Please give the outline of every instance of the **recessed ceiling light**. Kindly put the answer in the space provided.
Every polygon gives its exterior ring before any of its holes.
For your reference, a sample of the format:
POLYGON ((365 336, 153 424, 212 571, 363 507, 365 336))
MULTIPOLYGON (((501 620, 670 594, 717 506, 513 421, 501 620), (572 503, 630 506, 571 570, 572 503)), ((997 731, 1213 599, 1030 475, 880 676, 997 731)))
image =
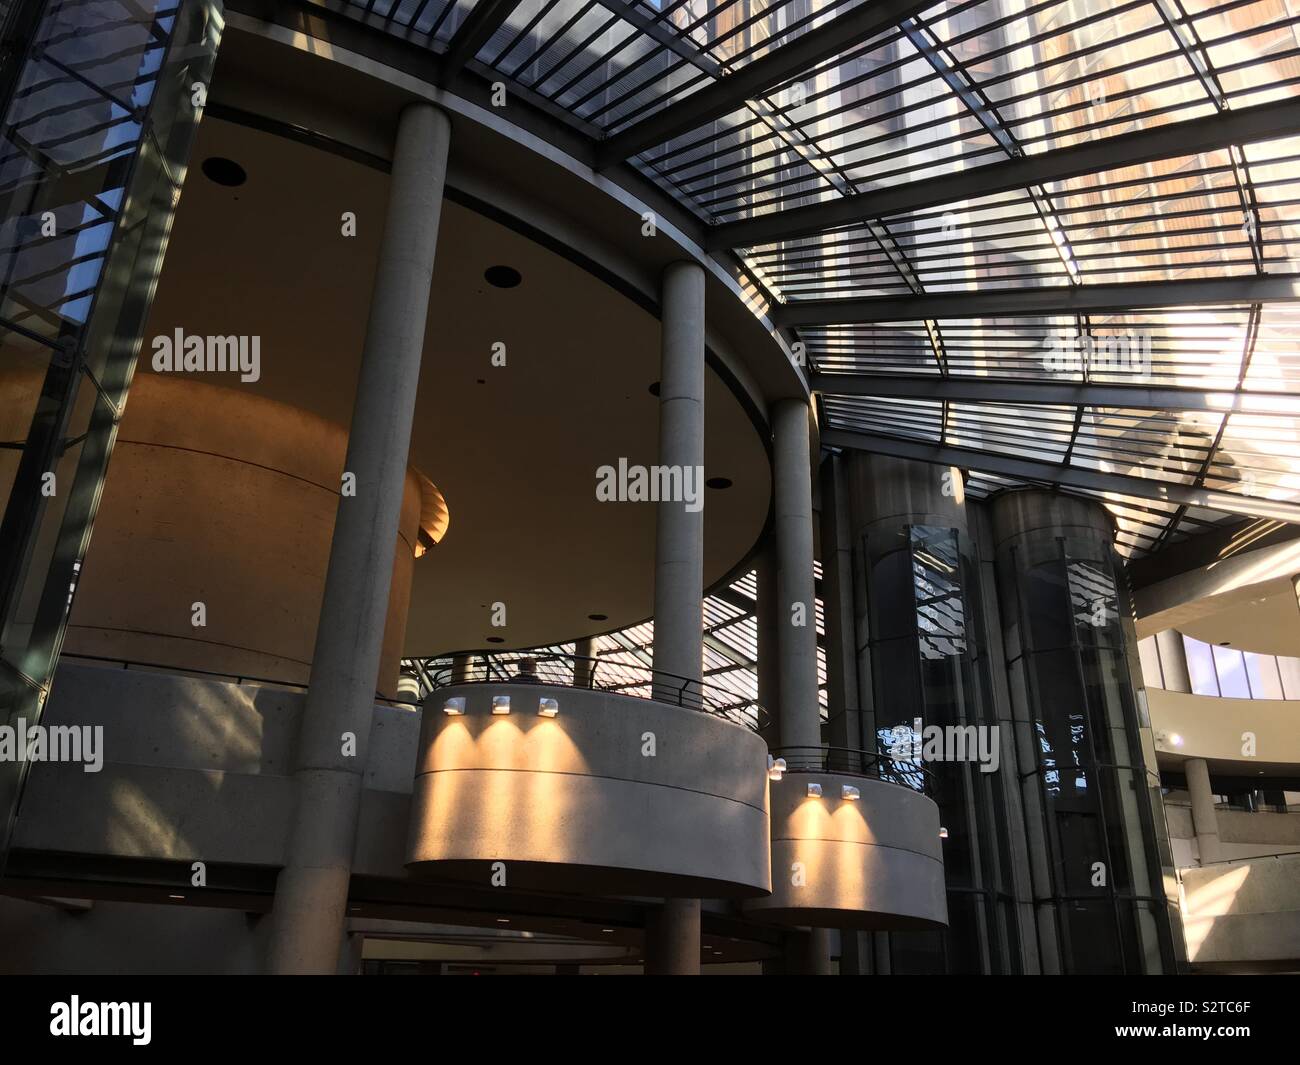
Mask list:
POLYGON ((485 270, 484 277, 489 284, 497 288, 508 289, 516 287, 522 282, 521 274, 514 268, 503 265, 494 265, 485 270))
POLYGON ((496 644, 503 643, 505 642, 504 638, 497 636, 490 636, 485 638, 486 642, 496 644))
POLYGON ((206 158, 201 165, 202 172, 210 180, 219 185, 226 187, 240 187, 247 181, 247 173, 239 164, 228 158, 217 156, 206 158))
POLYGON ((657 397, 660 395, 661 387, 659 381, 655 381, 648 386, 648 390, 651 395, 657 397))
POLYGON ((593 613, 588 615, 589 620, 600 621, 608 620, 608 615, 600 613, 593 613))
POLYGON ((713 477, 706 480, 707 487, 718 490, 724 490, 732 487, 733 482, 730 478, 724 477, 713 477))

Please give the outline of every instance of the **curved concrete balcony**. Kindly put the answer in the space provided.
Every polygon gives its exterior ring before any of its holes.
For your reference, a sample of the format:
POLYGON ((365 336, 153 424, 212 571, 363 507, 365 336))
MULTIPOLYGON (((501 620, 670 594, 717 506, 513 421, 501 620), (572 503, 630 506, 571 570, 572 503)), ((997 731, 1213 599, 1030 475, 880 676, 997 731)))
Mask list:
POLYGON ((894 762, 861 752, 798 748, 772 751, 786 762, 786 772, 770 788, 772 894, 743 904, 748 917, 777 924, 864 930, 938 929, 948 926, 938 806, 918 789, 926 775, 920 766, 894 762))
MULTIPOLYGON (((483 656, 459 683, 442 684, 426 698, 413 795, 407 865, 412 874, 459 879, 486 886, 579 893, 696 897, 753 897, 770 890, 766 747, 755 731, 732 721, 713 693, 677 689, 685 702, 700 701, 700 709, 598 688, 560 686, 552 658, 528 671, 498 669, 492 658, 483 656)), ((630 667, 595 682, 659 695, 673 690, 670 678, 640 668, 640 676, 617 681, 630 667)), ((579 680, 594 683, 579 661, 579 680)))

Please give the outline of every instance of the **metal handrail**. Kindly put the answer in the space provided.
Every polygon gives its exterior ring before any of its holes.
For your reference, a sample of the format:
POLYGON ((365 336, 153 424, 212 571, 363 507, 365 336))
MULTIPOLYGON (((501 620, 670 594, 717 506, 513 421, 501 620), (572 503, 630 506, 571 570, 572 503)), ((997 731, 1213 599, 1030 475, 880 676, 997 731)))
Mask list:
POLYGON ((479 650, 442 657, 431 669, 427 663, 419 663, 417 674, 425 698, 440 689, 454 685, 478 683, 520 683, 595 690, 657 701, 704 712, 758 732, 769 725, 769 715, 760 703, 731 690, 636 663, 560 652, 550 649, 497 652, 479 650))
POLYGON ((824 746, 789 746, 772 748, 769 753, 774 758, 784 759, 786 773, 817 772, 866 777, 906 787, 924 794, 930 794, 933 789, 933 773, 920 762, 894 757, 882 749, 872 752, 860 749, 824 746))

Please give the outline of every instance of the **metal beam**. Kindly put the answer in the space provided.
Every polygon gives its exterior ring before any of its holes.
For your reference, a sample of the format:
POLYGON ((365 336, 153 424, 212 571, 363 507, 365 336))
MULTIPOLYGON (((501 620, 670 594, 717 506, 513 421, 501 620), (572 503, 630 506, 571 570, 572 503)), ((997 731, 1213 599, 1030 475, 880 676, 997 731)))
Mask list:
POLYGON ((1240 495, 1124 474, 1120 474, 962 447, 941 446, 923 441, 901 439, 853 430, 824 428, 821 432, 821 444, 826 447, 863 451, 988 473, 1024 481, 1216 510, 1223 512, 1300 523, 1300 504, 1240 495))
POLYGON ((795 37, 790 42, 742 66, 713 83, 686 96, 604 141, 597 153, 597 169, 604 169, 736 110, 746 102, 794 78, 828 58, 844 52, 933 5, 932 0, 875 0, 795 37))
POLYGON ((1300 395, 1276 391, 1238 392, 1230 389, 1204 390, 1189 387, 1061 381, 1057 379, 1019 380, 990 376, 961 375, 813 373, 810 389, 833 395, 864 396, 884 398, 925 399, 954 402, 1174 410, 1207 410, 1217 413, 1240 412, 1265 415, 1300 416, 1300 395))
POLYGON ((468 14, 449 42, 443 57, 439 78, 440 85, 447 85, 478 52, 498 28, 503 25, 519 4, 521 0, 480 0, 468 14))
POLYGON ((918 210, 1171 157, 1186 156, 1223 147, 1294 134, 1300 127, 1300 99, 1292 98, 1199 117, 912 182, 901 182, 870 192, 715 226, 709 230, 706 243, 710 250, 743 248, 812 234, 900 212, 918 210))
POLYGON ((880 297, 801 300, 775 306, 770 313, 777 325, 786 328, 815 325, 868 323, 933 319, 1036 316, 1201 305, 1217 305, 1259 302, 1287 302, 1300 300, 1300 274, 1251 276, 1217 277, 1170 281, 1048 286, 1033 288, 1010 288, 999 291, 969 291, 880 297))
POLYGON ((597 0, 600 5, 650 38, 711 77, 720 78, 724 73, 723 68, 714 59, 659 18, 632 2, 621 0, 597 0))

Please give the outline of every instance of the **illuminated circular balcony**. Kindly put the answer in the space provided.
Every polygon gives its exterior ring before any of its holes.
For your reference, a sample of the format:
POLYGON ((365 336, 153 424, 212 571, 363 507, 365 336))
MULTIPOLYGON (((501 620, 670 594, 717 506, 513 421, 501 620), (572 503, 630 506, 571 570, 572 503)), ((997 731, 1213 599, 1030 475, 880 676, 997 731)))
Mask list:
POLYGON ((855 750, 819 748, 775 748, 770 776, 772 894, 744 902, 747 916, 776 924, 868 930, 934 929, 947 927, 947 915, 938 806, 926 795, 929 773, 920 764, 855 750))
POLYGON ((756 730, 765 720, 761 707, 743 696, 634 665, 540 653, 503 655, 477 654, 425 673, 426 696, 414 785, 407 865, 414 875, 455 879, 488 886, 592 895, 632 894, 671 897, 755 897, 769 891, 766 747, 756 730))

